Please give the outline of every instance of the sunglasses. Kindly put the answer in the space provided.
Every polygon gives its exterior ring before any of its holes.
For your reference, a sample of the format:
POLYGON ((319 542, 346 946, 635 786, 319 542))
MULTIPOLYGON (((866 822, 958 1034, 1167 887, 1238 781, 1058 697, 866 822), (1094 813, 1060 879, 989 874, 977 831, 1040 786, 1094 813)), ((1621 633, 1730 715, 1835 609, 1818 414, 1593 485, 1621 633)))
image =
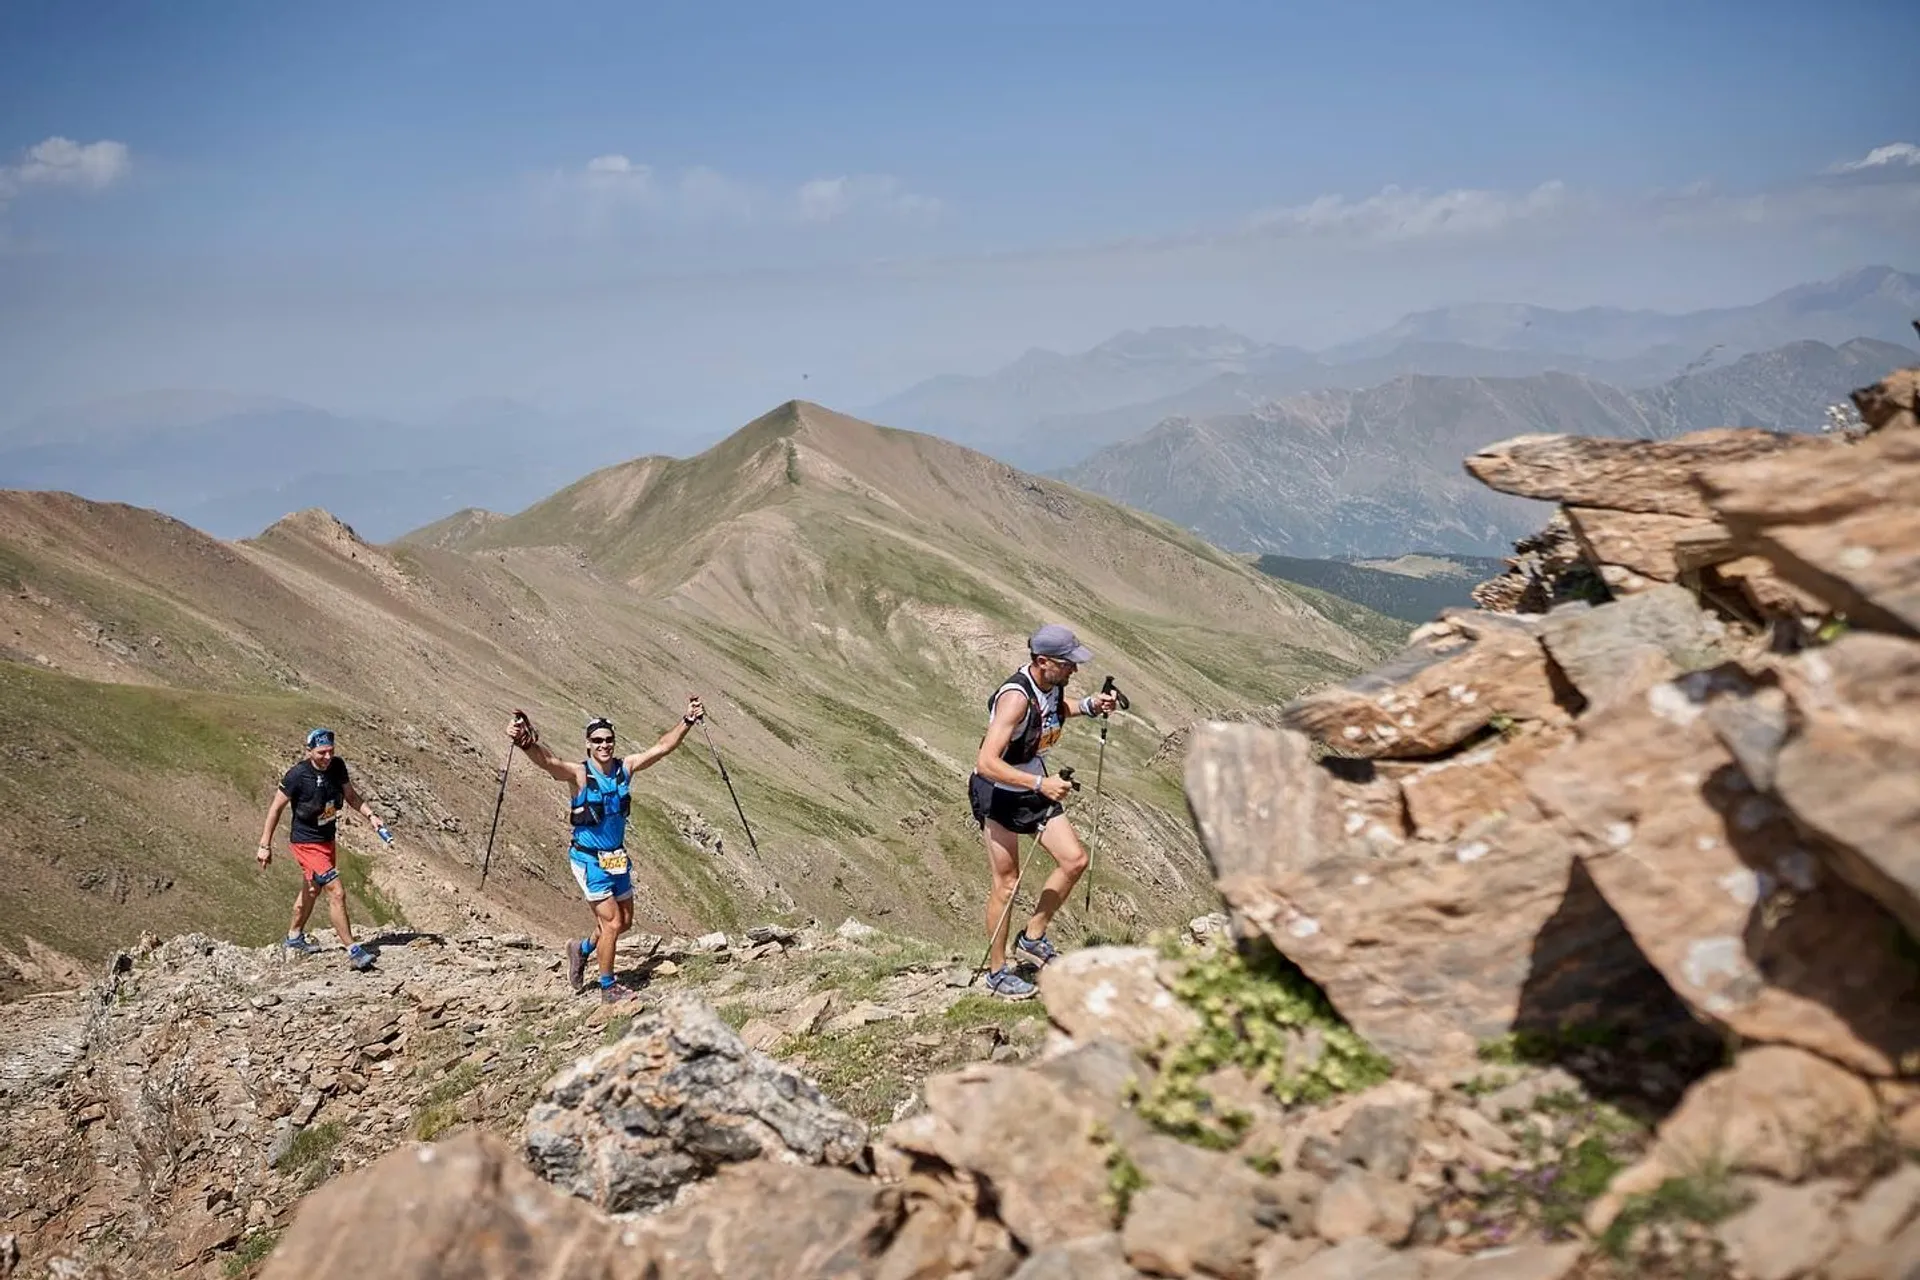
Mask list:
POLYGON ((588 742, 593 745, 611 745, 615 742, 615 738, 611 736, 594 736, 587 739, 588 742))

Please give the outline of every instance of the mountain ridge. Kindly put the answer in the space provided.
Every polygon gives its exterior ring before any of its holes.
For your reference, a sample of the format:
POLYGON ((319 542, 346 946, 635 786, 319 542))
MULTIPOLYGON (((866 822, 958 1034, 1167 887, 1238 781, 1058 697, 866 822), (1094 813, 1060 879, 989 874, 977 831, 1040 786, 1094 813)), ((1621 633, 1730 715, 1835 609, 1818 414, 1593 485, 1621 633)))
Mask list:
POLYGON ((1547 513, 1539 504, 1486 491, 1462 474, 1457 460, 1500 438, 1543 430, 1593 436, 1662 438, 1706 427, 1733 425, 1805 431, 1822 429, 1826 406, 1843 401, 1848 392, 1916 359, 1913 351, 1869 339, 1834 346, 1808 341, 1743 357, 1728 367, 1695 371, 1646 390, 1626 390, 1578 375, 1552 372, 1525 379, 1404 377, 1361 391, 1330 390, 1276 399, 1237 414, 1197 419, 1172 418, 1057 474, 1073 483, 1166 517, 1231 550, 1296 556, 1391 555, 1417 545, 1495 556, 1541 523, 1547 513))
POLYGON ((1876 265, 1775 293, 1754 303, 1677 313, 1595 306, 1566 311, 1520 303, 1470 303, 1411 313, 1384 330, 1316 351, 1262 343, 1229 330, 1197 330, 1227 336, 1236 353, 1232 368, 1187 358, 1179 330, 1128 331, 1078 354, 1049 353, 1045 363, 1026 355, 985 375, 938 375, 865 407, 867 417, 947 436, 1033 469, 1050 470, 1074 464, 1099 447, 1135 434, 1172 413, 1217 414, 1235 409, 1236 379, 1242 403, 1317 390, 1364 389, 1403 374, 1454 376, 1527 376, 1552 371, 1581 373, 1631 388, 1653 385, 1691 369, 1809 338, 1835 345, 1859 338, 1899 344, 1910 340, 1909 320, 1920 316, 1920 275, 1876 265), (1140 381, 1120 382, 1104 377, 1114 364, 1113 343, 1135 352, 1154 337, 1158 392, 1139 395, 1140 381))
MULTIPOLYGON (((285 923, 290 872, 254 873, 250 854, 267 796, 311 723, 336 727, 342 754, 397 836, 391 851, 343 830, 359 919, 380 907, 429 930, 487 916, 496 927, 548 931, 578 926, 581 913, 561 851, 563 796, 535 771, 511 769, 485 899, 474 896, 510 709, 526 708, 553 743, 571 751, 587 714, 612 715, 625 741, 650 742, 697 690, 709 706, 709 727, 642 779, 630 829, 649 928, 699 934, 755 914, 793 922, 863 915, 926 937, 973 937, 984 880, 962 785, 983 725, 979 697, 1022 658, 1022 638, 1042 621, 1068 620, 1135 701, 1111 726, 1095 919, 1062 918, 1068 932, 1175 918, 1205 896, 1206 873, 1168 765, 1150 760, 1165 736, 1199 717, 1266 706, 1355 671, 1399 641, 1405 625, 1283 586, 1161 521, 949 444, 792 402, 690 459, 639 458, 589 475, 517 515, 430 525, 383 544, 322 509, 304 507, 247 539, 225 543, 161 513, 53 493, 0 493, 0 741, 16 744, 0 772, 0 870, 18 889, 0 910, 0 947, 24 957, 37 945, 90 961, 151 915, 258 944, 285 923), (758 842, 752 852, 706 746, 710 732, 758 842)), ((1091 733, 1073 731, 1057 758, 1091 766, 1091 733)))

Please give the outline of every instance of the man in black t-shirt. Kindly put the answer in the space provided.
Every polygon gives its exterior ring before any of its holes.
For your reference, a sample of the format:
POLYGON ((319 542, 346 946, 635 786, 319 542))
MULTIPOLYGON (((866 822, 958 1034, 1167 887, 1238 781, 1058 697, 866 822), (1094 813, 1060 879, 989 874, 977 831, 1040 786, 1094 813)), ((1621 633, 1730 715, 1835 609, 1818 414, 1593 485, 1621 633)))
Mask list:
POLYGON ((283 810, 291 809, 289 848, 304 873, 288 935, 282 944, 288 951, 314 955, 323 949, 304 933, 306 923, 322 889, 327 893, 332 924, 355 969, 366 969, 374 963, 374 956, 354 940, 336 860, 336 820, 343 807, 353 808, 367 820, 381 840, 391 844, 391 834, 352 785, 346 763, 334 755, 334 735, 330 729, 315 728, 306 737, 307 755, 286 772, 270 805, 256 859, 262 869, 271 862, 273 834, 283 810))

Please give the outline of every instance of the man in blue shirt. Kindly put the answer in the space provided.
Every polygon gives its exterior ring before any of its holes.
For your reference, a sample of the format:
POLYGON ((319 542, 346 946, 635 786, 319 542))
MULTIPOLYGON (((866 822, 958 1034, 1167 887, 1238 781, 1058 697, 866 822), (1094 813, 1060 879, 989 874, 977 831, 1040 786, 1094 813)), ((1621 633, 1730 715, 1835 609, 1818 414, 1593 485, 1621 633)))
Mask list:
POLYGON ((646 769, 675 750, 704 713, 700 698, 691 695, 683 718, 646 750, 620 758, 615 755, 616 733, 610 720, 599 716, 586 723, 587 759, 577 762, 565 760, 539 742, 539 734, 526 719, 515 719, 508 733, 511 739, 537 767, 573 788, 570 813, 573 830, 570 855, 571 871, 596 919, 594 934, 567 945, 568 979, 575 990, 582 989, 587 956, 597 958, 603 1003, 614 1003, 633 998, 636 993, 613 979, 617 937, 631 927, 633 912, 631 867, 623 839, 631 806, 631 774, 646 769))

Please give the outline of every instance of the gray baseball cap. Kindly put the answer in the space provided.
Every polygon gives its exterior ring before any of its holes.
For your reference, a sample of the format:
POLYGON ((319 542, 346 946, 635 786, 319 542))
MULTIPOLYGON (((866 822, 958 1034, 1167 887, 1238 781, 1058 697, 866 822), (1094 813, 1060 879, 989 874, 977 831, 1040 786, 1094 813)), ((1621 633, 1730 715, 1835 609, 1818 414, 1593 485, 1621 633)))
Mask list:
POLYGON ((1077 664, 1085 664, 1093 658, 1092 651, 1080 644, 1074 632, 1064 625, 1055 623, 1042 626, 1030 637, 1029 650, 1032 654, 1053 657, 1077 664))

